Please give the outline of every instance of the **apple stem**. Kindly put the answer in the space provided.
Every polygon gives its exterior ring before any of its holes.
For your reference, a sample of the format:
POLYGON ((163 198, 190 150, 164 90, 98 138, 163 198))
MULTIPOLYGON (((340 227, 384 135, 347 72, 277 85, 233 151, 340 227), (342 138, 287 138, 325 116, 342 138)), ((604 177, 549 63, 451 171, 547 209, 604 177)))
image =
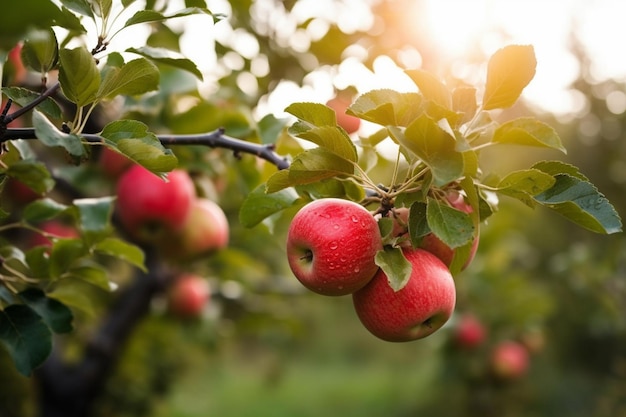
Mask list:
POLYGON ((313 254, 311 250, 307 250, 303 256, 299 258, 300 260, 305 261, 311 262, 313 258, 313 254))

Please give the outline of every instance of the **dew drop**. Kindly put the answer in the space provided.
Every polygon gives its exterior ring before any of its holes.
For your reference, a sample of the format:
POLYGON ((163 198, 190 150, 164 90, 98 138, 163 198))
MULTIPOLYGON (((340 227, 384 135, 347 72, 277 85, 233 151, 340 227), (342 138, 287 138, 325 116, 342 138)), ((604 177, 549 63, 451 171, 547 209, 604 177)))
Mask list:
POLYGON ((358 223, 359 221, 360 220, 356 217, 358 216, 353 215, 352 214, 351 219, 354 223, 358 223))
POLYGON ((355 267, 354 270, 355 274, 356 273, 360 272, 360 268, 359 267, 355 267))
POLYGON ((336 241, 332 241, 329 246, 331 250, 336 250, 338 247, 338 243, 336 241))

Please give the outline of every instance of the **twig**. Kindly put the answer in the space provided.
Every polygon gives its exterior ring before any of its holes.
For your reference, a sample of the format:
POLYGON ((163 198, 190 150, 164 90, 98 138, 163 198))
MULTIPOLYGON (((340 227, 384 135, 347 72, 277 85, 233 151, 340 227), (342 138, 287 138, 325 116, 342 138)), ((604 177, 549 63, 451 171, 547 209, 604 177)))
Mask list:
MULTIPOLYGON (((235 154, 244 153, 251 154, 268 161, 273 164, 279 169, 285 169, 289 167, 289 161, 275 152, 275 147, 272 143, 266 145, 249 142, 226 135, 224 129, 220 128, 212 132, 192 135, 156 135, 163 146, 180 145, 200 145, 215 148, 222 148, 232 150, 235 154)), ((31 128, 8 128, 0 138, 0 144, 11 140, 20 139, 29 140, 37 138, 35 130, 31 128)), ((104 138, 95 134, 82 134, 81 137, 88 142, 95 143, 102 143, 104 138)))

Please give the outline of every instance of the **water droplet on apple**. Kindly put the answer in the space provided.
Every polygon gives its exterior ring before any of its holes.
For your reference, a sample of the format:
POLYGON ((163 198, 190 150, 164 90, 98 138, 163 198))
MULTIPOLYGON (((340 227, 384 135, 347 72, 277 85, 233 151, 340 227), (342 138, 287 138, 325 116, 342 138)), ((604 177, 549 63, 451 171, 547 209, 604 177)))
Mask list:
POLYGON ((337 224, 334 224, 333 227, 336 231, 337 230, 341 227, 337 224))
POLYGON ((355 267, 354 270, 355 274, 356 273, 360 272, 360 268, 359 267, 355 267))
POLYGON ((331 250, 336 250, 338 247, 338 243, 336 241, 332 241, 329 246, 331 250))
POLYGON ((353 215, 351 216, 351 220, 355 223, 359 222, 359 218, 358 220, 357 216, 353 215))

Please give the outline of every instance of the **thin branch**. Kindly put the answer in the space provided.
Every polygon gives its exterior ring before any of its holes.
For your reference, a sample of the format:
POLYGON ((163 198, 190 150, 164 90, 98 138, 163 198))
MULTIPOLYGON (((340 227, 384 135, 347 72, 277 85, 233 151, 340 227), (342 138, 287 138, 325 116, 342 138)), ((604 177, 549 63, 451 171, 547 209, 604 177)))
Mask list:
MULTIPOLYGON (((163 146, 180 145, 198 145, 207 146, 213 148, 222 148, 232 150, 236 156, 242 153, 252 154, 273 164, 279 169, 285 169, 289 167, 289 161, 285 158, 279 155, 274 151, 275 147, 273 144, 258 144, 231 137, 225 134, 224 129, 218 129, 212 132, 202 134, 186 135, 156 135, 163 146)), ((35 130, 31 128, 8 128, 0 138, 0 144, 11 140, 20 139, 29 140, 37 138, 35 130)), ((88 142, 93 143, 102 143, 105 139, 99 135, 93 134, 82 134, 81 137, 88 142)))

